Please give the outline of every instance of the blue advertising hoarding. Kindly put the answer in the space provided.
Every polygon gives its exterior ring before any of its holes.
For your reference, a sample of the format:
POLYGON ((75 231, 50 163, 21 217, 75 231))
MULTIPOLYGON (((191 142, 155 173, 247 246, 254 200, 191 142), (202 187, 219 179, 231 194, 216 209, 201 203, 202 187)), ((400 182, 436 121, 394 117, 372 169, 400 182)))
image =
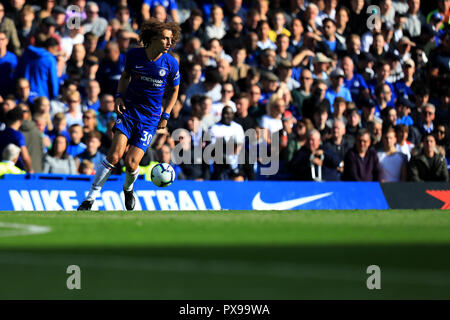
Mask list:
MULTIPOLYGON (((329 182, 325 183, 309 182, 272 182, 255 181, 243 182, 221 181, 176 181, 170 186, 166 188, 158 188, 148 181, 138 180, 135 185, 137 199, 136 210, 152 211, 157 210, 276 210, 311 209, 389 209, 388 204, 378 183, 343 182, 329 182)), ((83 200, 90 186, 90 180, 83 181, 34 179, 28 180, 16 179, 0 181, 0 210, 33 211, 75 210, 83 200)), ((108 181, 102 191, 101 195, 94 204, 93 210, 125 210, 122 191, 123 179, 114 181, 108 181)))

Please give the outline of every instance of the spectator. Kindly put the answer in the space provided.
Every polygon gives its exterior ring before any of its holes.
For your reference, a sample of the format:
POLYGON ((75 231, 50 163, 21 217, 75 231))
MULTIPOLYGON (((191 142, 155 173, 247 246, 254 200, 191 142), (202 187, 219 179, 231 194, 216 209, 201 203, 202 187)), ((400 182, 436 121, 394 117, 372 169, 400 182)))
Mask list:
POLYGON ((245 47, 235 47, 232 52, 233 62, 231 66, 230 74, 230 78, 235 82, 237 82, 241 79, 245 79, 250 68, 251 67, 247 64, 245 62, 247 55, 247 53, 245 47))
POLYGON ((153 7, 151 11, 151 17, 155 18, 161 22, 166 22, 168 17, 167 12, 163 5, 157 5, 153 7))
POLYGON ((150 11, 154 9, 154 7, 162 5, 166 11, 170 14, 172 21, 179 23, 177 22, 179 22, 177 1, 173 0, 166 1, 154 0, 144 0, 142 4, 141 11, 142 16, 144 20, 148 20, 150 17, 150 11))
POLYGON ((93 90, 91 98, 87 97, 89 101, 85 101, 83 108, 84 109, 85 107, 89 108, 89 106, 94 105, 93 109, 98 108, 99 104, 97 105, 94 103, 98 101, 95 100, 95 96, 94 92, 98 91, 97 95, 100 94, 101 89, 99 84, 96 80, 96 76, 99 66, 99 59, 95 56, 88 56, 85 61, 83 68, 83 72, 79 87, 83 97, 86 99, 86 96, 89 95, 88 90, 89 86, 97 87, 98 85, 98 90, 93 90), (97 85, 91 83, 91 81, 96 81, 97 85))
POLYGON ((227 106, 223 108, 221 121, 213 125, 209 130, 209 134, 211 138, 211 143, 215 145, 215 152, 223 155, 223 159, 219 159, 218 154, 216 157, 219 162, 215 161, 212 179, 217 180, 226 180, 230 179, 236 181, 243 181, 242 167, 238 163, 238 158, 244 143, 244 132, 242 126, 233 121, 233 109, 227 106), (225 149, 226 144, 233 144, 233 152, 227 153, 225 149))
POLYGON ((96 77, 97 81, 99 82, 102 89, 103 93, 113 94, 114 95, 117 91, 117 87, 119 80, 121 74, 124 69, 125 65, 125 56, 120 54, 120 51, 117 43, 113 42, 109 42, 105 48, 105 59, 101 61, 96 77))
POLYGON ((407 157, 404 153, 397 151, 396 144, 397 140, 395 130, 390 126, 385 132, 382 139, 383 141, 383 150, 378 152, 377 154, 379 161, 380 170, 381 178, 380 182, 398 182, 406 180, 406 173, 407 157))
POLYGON ((291 94, 293 102, 297 109, 297 114, 299 117, 303 115, 303 104, 305 100, 311 96, 311 92, 313 81, 312 75, 311 71, 307 69, 303 69, 300 76, 300 87, 299 89, 295 89, 291 91, 291 94))
POLYGON ((440 124, 438 125, 437 125, 434 131, 435 136, 436 140, 436 144, 445 150, 445 156, 450 159, 450 135, 448 132, 448 127, 444 124, 440 124))
MULTIPOLYGON (((97 130, 103 134, 105 134, 107 130, 107 125, 110 121, 114 121, 117 119, 117 115, 114 110, 114 97, 111 95, 106 94, 102 96, 101 103, 100 107, 97 114, 97 130)), ((87 116, 86 112, 84 116, 87 116)))
POLYGON ((87 159, 93 163, 96 168, 106 156, 99 151, 101 144, 101 134, 97 132, 92 132, 87 135, 86 139, 86 149, 81 153, 77 155, 77 158, 81 161, 87 159))
MULTIPOLYGON (((343 87, 344 79, 345 75, 342 69, 339 68, 334 70, 330 75, 331 82, 330 86, 326 92, 325 96, 328 100, 332 106, 336 97, 342 97, 348 102, 352 102, 352 98, 349 90, 344 86, 343 87)), ((331 112, 333 112, 333 108, 331 108, 331 112)))
POLYGON ((425 23, 425 19, 421 13, 419 12, 420 10, 420 5, 421 1, 419 0, 408 0, 408 9, 404 29, 412 37, 416 37, 420 35, 421 31, 421 25, 425 23))
POLYGON ((271 41, 276 42, 278 37, 282 35, 285 35, 287 40, 287 47, 289 44, 289 37, 291 36, 291 32, 287 29, 285 28, 286 20, 286 19, 282 10, 280 9, 276 9, 271 16, 271 21, 274 29, 269 31, 269 37, 271 41))
POLYGON ((44 157, 43 162, 43 173, 64 174, 77 174, 77 169, 76 164, 74 158, 70 155, 67 154, 67 139, 64 135, 58 134, 55 138, 52 147, 49 151, 44 157))
POLYGON ((66 117, 67 122, 67 126, 70 127, 71 125, 76 123, 81 125, 82 123, 82 115, 83 115, 81 111, 81 96, 79 92, 77 91, 71 91, 67 93, 68 101, 68 109, 65 115, 66 117))
POLYGON ((225 32, 226 26, 224 20, 224 16, 223 11, 221 7, 217 5, 213 5, 211 9, 211 15, 210 22, 206 24, 205 30, 207 38, 208 39, 212 39, 214 38, 221 39, 225 36, 226 32, 226 30, 225 32))
POLYGON ((344 122, 344 128, 347 121, 344 115, 347 108, 347 103, 343 97, 337 97, 334 101, 333 108, 333 112, 330 118, 327 119, 326 125, 331 128, 332 127, 334 122, 339 121, 337 120, 344 122))
POLYGON ((349 150, 353 148, 354 144, 354 140, 353 136, 346 135, 345 126, 344 121, 336 120, 333 125, 332 130, 331 137, 325 142, 325 146, 334 152, 338 156, 340 160, 337 169, 340 178, 342 174, 344 169, 344 159, 346 154, 349 150))
POLYGON ((35 92, 40 96, 45 96, 50 99, 52 99, 58 96, 59 87, 56 63, 54 56, 59 50, 59 45, 54 38, 50 38, 43 44, 37 43, 37 46, 30 45, 24 52, 19 62, 16 72, 16 76, 26 78, 30 83, 30 89, 35 92))
POLYGON ((426 134, 423 139, 423 147, 418 150, 418 154, 412 157, 408 166, 408 177, 410 181, 420 182, 429 181, 440 181, 445 182, 449 181, 449 175, 447 167, 447 163, 443 155, 439 153, 436 147, 436 142, 435 137, 431 134, 426 134))
POLYGON ((93 109, 94 111, 98 111, 100 107, 100 101, 99 97, 101 90, 99 83, 95 80, 89 80, 86 89, 87 97, 83 102, 81 107, 82 111, 85 111, 89 109, 93 109))
POLYGON ((397 124, 402 124, 407 126, 411 126, 415 123, 414 122, 410 115, 411 113, 411 109, 416 107, 415 106, 411 101, 410 101, 401 96, 400 95, 396 102, 397 120, 397 124))
POLYGON ((341 37, 336 34, 337 27, 336 23, 333 19, 329 18, 325 18, 322 23, 324 32, 322 40, 318 45, 318 50, 325 52, 340 52, 345 51, 345 43, 341 37))
POLYGON ((342 67, 344 74, 344 87, 348 89, 351 93, 352 101, 359 105, 359 101, 364 98, 369 98, 369 92, 368 87, 363 77, 359 73, 354 73, 355 67, 353 61, 349 56, 345 56, 342 60, 342 67))
POLYGON ((8 17, 5 17, 5 10, 4 5, 0 2, 0 31, 7 37, 8 43, 7 50, 17 55, 21 55, 21 47, 17 32, 16 25, 15 27, 14 21, 19 22, 19 17, 17 16, 17 20, 12 19, 8 17))
POLYGON ((33 120, 36 126, 39 131, 39 135, 42 137, 43 143, 43 149, 44 153, 46 153, 51 145, 51 141, 49 137, 45 132, 46 132, 47 122, 46 117, 41 113, 37 112, 33 114, 33 120))
POLYGON ((226 83, 222 84, 222 93, 221 91, 222 96, 220 100, 212 103, 211 109, 211 113, 215 121, 216 122, 220 121, 222 113, 222 109, 226 106, 230 106, 233 110, 233 112, 236 112, 236 104, 231 100, 235 94, 233 85, 230 83, 226 83))
POLYGON ((286 109, 286 104, 283 98, 279 97, 278 95, 274 95, 270 100, 268 104, 268 114, 263 116, 261 120, 260 126, 268 130, 270 134, 277 132, 283 128, 282 123, 282 116, 286 109))
POLYGON ((380 176, 379 163, 376 151, 371 145, 371 137, 369 131, 362 129, 356 134, 355 147, 348 151, 344 159, 344 169, 343 180, 350 181, 380 181, 380 176))
POLYGON ((8 144, 12 143, 20 148, 21 152, 21 157, 19 158, 18 167, 24 169, 25 168, 27 172, 32 173, 34 172, 32 165, 32 161, 28 150, 26 145, 25 136, 19 130, 22 125, 24 120, 24 115, 21 107, 16 107, 6 112, 6 128, 0 132, 0 153, 2 153, 4 149, 8 144))
POLYGON ((84 69, 84 63, 86 55, 85 47, 81 44, 75 44, 73 47, 72 53, 70 58, 67 62, 66 72, 70 80, 79 83, 83 77, 84 69))
POLYGON ((178 131, 178 140, 176 141, 177 147, 179 153, 177 156, 184 161, 178 165, 181 169, 181 173, 178 175, 178 179, 194 180, 198 181, 209 180, 210 176, 210 172, 208 164, 205 163, 200 154, 200 158, 196 158, 196 155, 194 151, 194 145, 191 136, 187 130, 181 129, 183 130, 178 131))
POLYGON ((69 132, 70 138, 69 143, 67 149, 67 153, 73 157, 75 157, 86 150, 86 145, 83 143, 81 141, 83 137, 83 130, 80 124, 74 124, 69 127, 69 132))
POLYGON ((395 127, 397 144, 396 145, 396 149, 406 155, 408 161, 410 160, 411 156, 411 152, 414 148, 414 144, 409 141, 408 142, 409 127, 403 124, 400 124, 395 127))
POLYGON ((327 148, 328 147, 321 146, 321 137, 318 130, 314 129, 308 132, 306 146, 295 153, 291 162, 290 165, 295 180, 319 181, 333 181, 340 180, 336 170, 340 162, 336 154, 327 148))
POLYGON ((288 143, 283 153, 283 158, 288 164, 292 159, 295 153, 299 150, 306 144, 307 140, 307 132, 311 131, 314 127, 312 123, 307 117, 303 119, 299 120, 293 128, 293 135, 289 137, 288 143))
POLYGON ((67 130, 67 121, 64 113, 56 113, 53 118, 53 130, 49 130, 48 127, 46 132, 45 132, 49 137, 52 142, 54 141, 55 137, 59 134, 64 135, 68 141, 70 140, 70 136, 67 130))
POLYGON ((130 17, 130 12, 127 6, 123 5, 119 5, 116 10, 116 17, 120 24, 119 30, 120 29, 130 32, 134 32, 134 30, 130 22, 131 22, 130 17))
POLYGON ((91 32, 99 37, 103 36, 106 31, 107 25, 108 23, 106 19, 102 17, 99 17, 99 8, 96 3, 92 1, 88 1, 86 5, 86 12, 87 18, 84 23, 84 33, 91 32))
POLYGON ((221 77, 217 69, 212 67, 206 68, 204 73, 205 79, 204 81, 199 83, 193 84, 187 89, 186 93, 186 97, 184 105, 188 112, 191 107, 191 97, 195 95, 205 95, 209 97, 214 101, 217 101, 221 99, 221 90, 222 88, 220 83, 221 81, 221 77))
POLYGON ((427 103, 422 109, 422 111, 420 115, 420 120, 418 124, 418 128, 420 132, 421 135, 424 135, 432 133, 434 129, 435 111, 435 107, 432 103, 427 103))
POLYGON ((289 90, 291 91, 300 87, 300 83, 294 79, 292 77, 292 67, 293 67, 290 61, 286 60, 282 60, 278 65, 278 66, 276 70, 279 77, 281 83, 286 85, 289 90))
POLYGON ((288 49, 291 54, 295 54, 299 51, 302 46, 302 35, 304 31, 304 29, 301 20, 297 18, 293 18, 291 24, 291 28, 290 28, 292 32, 290 39, 289 49, 288 49))
POLYGON ((321 136, 324 141, 330 138, 331 134, 331 128, 327 125, 328 117, 328 113, 327 109, 323 106, 320 106, 320 107, 316 109, 313 115, 313 122, 316 129, 320 132, 321 136))
POLYGON ((246 11, 247 10, 242 7, 242 0, 225 0, 224 13, 226 20, 229 21, 232 16, 237 15, 244 19, 246 15, 246 11))
POLYGON ((242 33, 243 29, 243 21, 241 17, 237 15, 233 15, 228 24, 228 30, 222 39, 221 38, 223 45, 224 49, 227 54, 231 54, 235 48, 244 47, 245 45, 244 37, 242 33))
POLYGON ((33 108, 34 103, 34 99, 38 97, 38 94, 35 92, 30 90, 30 84, 27 79, 23 78, 19 78, 16 82, 16 103, 24 103, 33 108))
POLYGON ((12 143, 10 143, 3 149, 2 156, 2 160, 0 163, 0 176, 2 179, 5 174, 25 174, 25 171, 24 171, 17 167, 15 165, 19 158, 21 151, 19 147, 12 143))
POLYGON ((311 93, 310 97, 306 98, 303 104, 302 112, 303 116, 312 120, 313 119, 313 115, 316 109, 322 106, 328 110, 331 109, 329 100, 325 98, 327 90, 327 86, 325 82, 321 80, 316 80, 313 85, 312 93, 311 93))
POLYGON ((44 155, 44 149, 43 138, 35 124, 32 120, 32 115, 29 107, 25 104, 20 103, 17 107, 22 109, 23 115, 23 120, 22 124, 19 129, 25 137, 26 146, 30 156, 33 171, 38 173, 42 172, 42 159, 44 155))
POLYGON ((368 122, 367 128, 371 135, 371 145, 377 150, 382 148, 382 144, 383 126, 383 120, 382 120, 378 118, 374 118, 374 120, 370 122, 368 122))
POLYGON ((271 39, 270 41, 269 35, 271 30, 269 24, 266 20, 262 20, 258 22, 257 31, 258 38, 257 47, 261 50, 269 49, 276 50, 277 48, 275 44, 271 39))
POLYGON ((95 175, 96 171, 95 170, 94 164, 90 161, 85 159, 85 160, 82 161, 79 166, 79 172, 80 174, 91 175, 95 175))
POLYGON ((192 9, 189 18, 183 23, 180 26, 182 30, 182 36, 183 42, 185 42, 192 37, 196 37, 200 39, 201 43, 204 43, 206 36, 204 29, 203 20, 203 14, 201 10, 197 9, 192 9))
POLYGON ((237 95, 235 100, 236 102, 236 112, 234 116, 234 121, 242 126, 245 132, 249 129, 253 129, 255 128, 257 124, 255 118, 249 115, 248 111, 249 107, 250 101, 249 95, 246 93, 242 93, 237 95))
POLYGON ((386 84, 379 84, 375 89, 375 111, 374 115, 379 118, 381 118, 381 114, 385 111, 385 109, 389 108, 388 103, 391 101, 392 97, 392 92, 390 86, 386 84))
POLYGON ((8 39, 5 33, 0 31, 0 73, 2 76, 0 79, 0 96, 6 97, 7 94, 12 92, 13 86, 13 75, 18 62, 17 57, 14 53, 7 51, 8 39))

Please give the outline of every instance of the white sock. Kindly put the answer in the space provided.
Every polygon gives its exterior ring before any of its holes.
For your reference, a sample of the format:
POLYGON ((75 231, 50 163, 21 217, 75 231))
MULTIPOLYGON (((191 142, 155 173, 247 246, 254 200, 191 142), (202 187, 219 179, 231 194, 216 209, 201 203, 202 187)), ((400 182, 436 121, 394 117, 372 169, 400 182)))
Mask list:
POLYGON ((130 174, 127 169, 126 171, 126 175, 124 184, 123 189, 125 191, 129 191, 133 190, 133 187, 134 183, 137 179, 139 172, 139 165, 136 170, 130 174))
POLYGON ((113 165, 108 162, 106 158, 97 166, 97 171, 89 192, 86 198, 86 200, 93 200, 100 195, 100 192, 103 186, 107 180, 111 173, 111 171, 114 167, 113 165))

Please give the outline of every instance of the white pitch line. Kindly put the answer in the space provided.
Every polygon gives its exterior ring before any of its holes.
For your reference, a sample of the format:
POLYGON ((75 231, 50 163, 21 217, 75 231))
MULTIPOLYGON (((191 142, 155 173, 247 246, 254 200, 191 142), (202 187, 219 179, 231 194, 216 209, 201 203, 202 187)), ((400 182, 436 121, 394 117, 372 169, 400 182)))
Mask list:
POLYGON ((9 223, 0 222, 0 237, 5 237, 20 236, 27 235, 42 234, 47 233, 51 231, 51 228, 46 226, 31 225, 27 224, 9 223), (1 228, 5 228, 12 229, 14 230, 1 230, 1 228))

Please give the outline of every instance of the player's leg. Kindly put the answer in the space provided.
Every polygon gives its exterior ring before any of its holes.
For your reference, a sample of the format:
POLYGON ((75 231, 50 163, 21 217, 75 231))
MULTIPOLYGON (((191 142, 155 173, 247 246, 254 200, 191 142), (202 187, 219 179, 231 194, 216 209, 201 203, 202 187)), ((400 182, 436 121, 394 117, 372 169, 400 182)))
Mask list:
POLYGON ((111 171, 120 160, 124 154, 128 140, 127 136, 120 131, 116 130, 112 143, 111 147, 105 159, 99 164, 97 168, 96 175, 86 198, 77 210, 90 210, 91 207, 96 197, 99 196, 101 190, 103 186, 109 177, 111 173, 111 171))
POLYGON ((137 122, 133 128, 133 130, 129 140, 129 148, 125 157, 126 176, 123 189, 125 198, 125 206, 127 210, 133 210, 135 205, 135 199, 133 190, 133 186, 139 174, 139 164, 150 144, 156 131, 157 121, 150 123, 137 122))
POLYGON ((123 188, 125 197, 125 205, 127 210, 133 210, 135 205, 135 199, 133 193, 133 186, 138 177, 139 171, 139 165, 145 153, 143 149, 142 149, 131 144, 125 158, 126 175, 123 188))

